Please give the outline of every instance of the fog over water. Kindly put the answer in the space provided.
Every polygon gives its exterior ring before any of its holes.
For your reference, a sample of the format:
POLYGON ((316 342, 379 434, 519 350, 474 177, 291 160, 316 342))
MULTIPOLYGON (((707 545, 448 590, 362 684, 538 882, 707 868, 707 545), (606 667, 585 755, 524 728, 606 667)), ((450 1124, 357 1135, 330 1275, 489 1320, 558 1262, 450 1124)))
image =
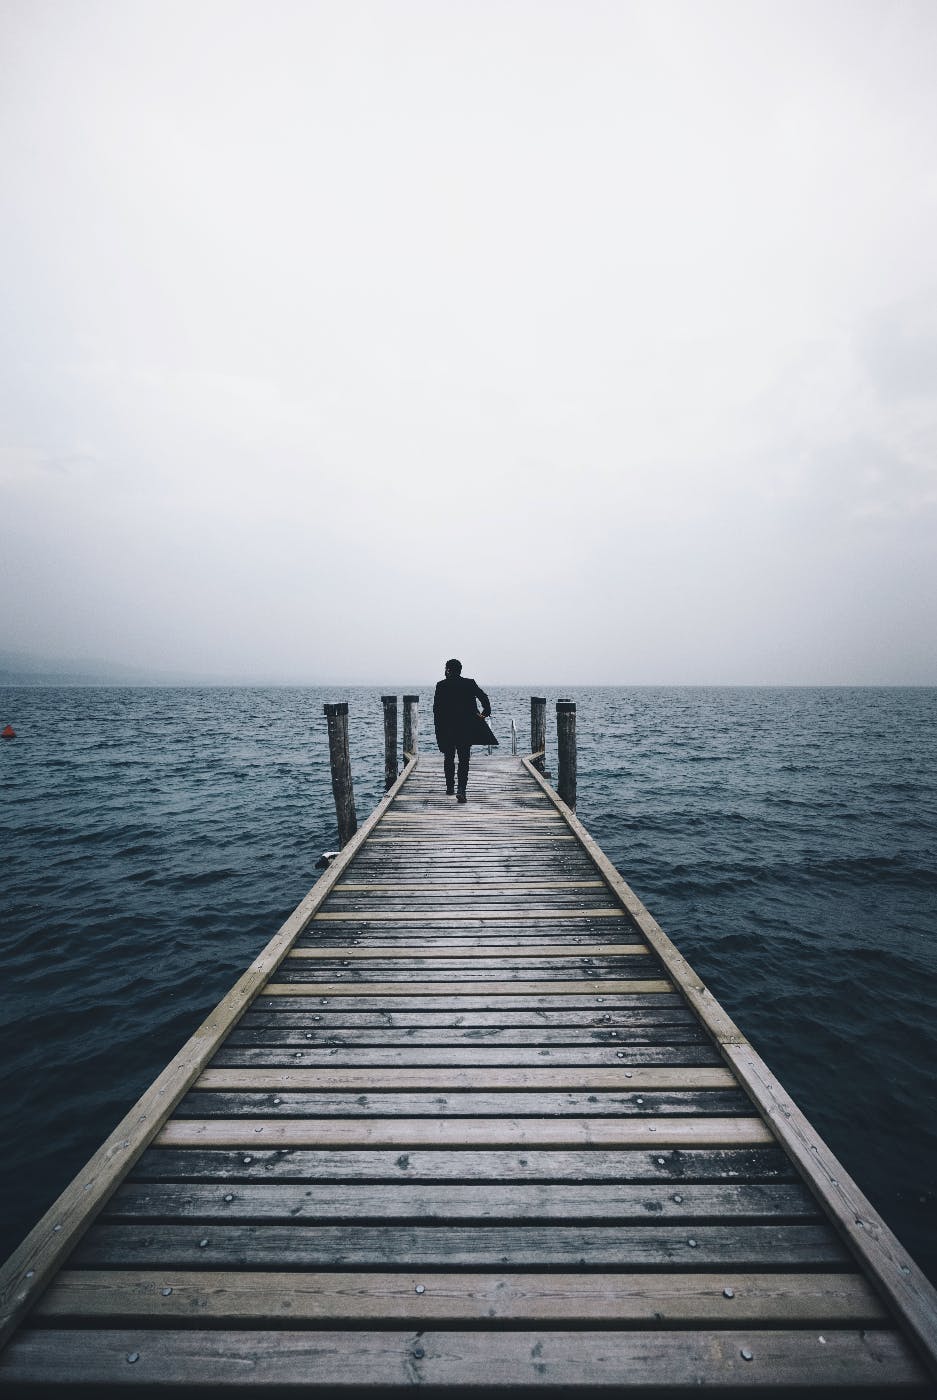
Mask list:
POLYGON ((744 0, 492 3, 118 0, 0 0, 0 569, 3 645, 43 658, 126 665, 153 676, 396 685, 456 654, 486 683, 899 683, 937 682, 937 285, 936 10, 932 3, 744 0))

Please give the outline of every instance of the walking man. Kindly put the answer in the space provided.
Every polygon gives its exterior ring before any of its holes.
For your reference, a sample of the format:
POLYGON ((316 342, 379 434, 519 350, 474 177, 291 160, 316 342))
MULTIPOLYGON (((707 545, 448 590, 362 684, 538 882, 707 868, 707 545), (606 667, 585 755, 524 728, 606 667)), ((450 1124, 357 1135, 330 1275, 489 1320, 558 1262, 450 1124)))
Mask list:
POLYGON ((447 795, 455 794, 459 803, 465 802, 471 748, 472 744, 497 745, 497 740, 485 722, 491 713, 489 698, 473 679, 461 677, 462 663, 454 658, 445 663, 445 678, 437 683, 434 698, 434 719, 437 744, 444 757, 444 772, 447 795), (458 752, 458 785, 456 789, 455 757, 458 752), (476 699, 481 702, 481 714, 477 710, 476 699))

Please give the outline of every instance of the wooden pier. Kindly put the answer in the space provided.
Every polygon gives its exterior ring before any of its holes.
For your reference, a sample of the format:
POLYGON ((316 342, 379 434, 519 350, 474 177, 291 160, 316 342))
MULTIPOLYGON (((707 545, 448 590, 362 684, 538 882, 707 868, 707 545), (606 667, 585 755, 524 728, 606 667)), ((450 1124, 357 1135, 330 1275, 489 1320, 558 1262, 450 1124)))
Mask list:
POLYGON ((329 1395, 360 1391, 617 1393, 929 1393, 937 1368, 937 1298, 932 1288, 767 1068, 529 759, 474 758, 466 807, 444 797, 438 758, 414 759, 273 940, 11 1258, 0 1275, 0 1395, 233 1392, 329 1395))

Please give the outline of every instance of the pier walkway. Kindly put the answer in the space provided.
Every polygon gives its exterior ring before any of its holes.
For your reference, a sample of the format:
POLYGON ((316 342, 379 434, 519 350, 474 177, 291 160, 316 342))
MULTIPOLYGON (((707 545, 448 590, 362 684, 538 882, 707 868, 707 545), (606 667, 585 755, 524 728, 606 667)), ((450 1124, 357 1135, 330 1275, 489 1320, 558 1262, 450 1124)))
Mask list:
POLYGON ((438 759, 415 761, 265 950, 5 1266, 0 1282, 5 1348, 0 1355, 0 1395, 221 1392, 243 1388, 301 1394, 421 1389, 647 1393, 713 1393, 928 1392, 937 1353, 935 1293, 745 1040, 574 817, 526 759, 476 758, 466 807, 442 795, 438 759))

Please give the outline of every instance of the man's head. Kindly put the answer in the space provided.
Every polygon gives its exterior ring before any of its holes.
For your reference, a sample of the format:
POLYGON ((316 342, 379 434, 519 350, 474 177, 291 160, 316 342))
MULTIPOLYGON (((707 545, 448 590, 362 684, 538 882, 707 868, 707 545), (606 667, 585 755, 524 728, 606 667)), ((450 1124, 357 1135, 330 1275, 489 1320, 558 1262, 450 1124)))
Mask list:
POLYGON ((445 673, 446 677, 453 677, 461 675, 462 667, 462 663, 458 659, 452 658, 445 663, 445 673))

